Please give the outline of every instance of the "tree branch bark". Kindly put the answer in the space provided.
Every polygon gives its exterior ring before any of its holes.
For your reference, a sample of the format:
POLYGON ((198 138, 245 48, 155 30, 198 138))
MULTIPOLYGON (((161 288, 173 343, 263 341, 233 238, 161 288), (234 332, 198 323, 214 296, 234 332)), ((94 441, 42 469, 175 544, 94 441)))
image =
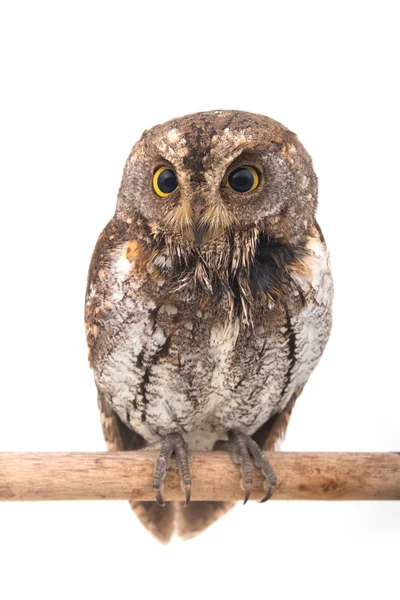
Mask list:
MULTIPOLYGON (((0 501, 83 500, 153 500, 152 477, 157 452, 152 449, 133 452, 69 453, 0 453, 0 501)), ((400 500, 400 455, 396 453, 308 453, 274 452, 267 455, 277 476, 278 484, 273 500, 400 500)), ((226 452, 192 452, 191 468, 193 481, 192 500, 224 500, 239 501, 243 499, 243 493, 239 485, 240 471, 226 452)), ((184 501, 176 464, 173 460, 165 480, 163 495, 165 500, 184 501)), ((251 499, 261 499, 264 494, 261 472, 255 468, 251 499)))

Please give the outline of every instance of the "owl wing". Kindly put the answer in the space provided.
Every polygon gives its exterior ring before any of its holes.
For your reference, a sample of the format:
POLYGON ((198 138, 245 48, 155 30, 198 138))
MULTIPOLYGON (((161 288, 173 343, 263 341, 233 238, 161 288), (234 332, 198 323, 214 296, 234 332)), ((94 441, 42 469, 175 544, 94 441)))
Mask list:
MULTIPOLYGON (((85 311, 85 318, 90 365, 94 366, 108 351, 107 343, 102 334, 102 321, 107 318, 107 304, 109 300, 110 288, 109 283, 111 266, 115 261, 113 254, 118 253, 120 245, 128 241, 132 237, 125 224, 113 219, 100 235, 94 251, 89 270, 85 311)), ((143 448, 146 444, 145 440, 137 433, 124 424, 107 401, 103 393, 98 390, 98 405, 104 437, 109 451, 134 451, 143 448)), ((141 522, 160 542, 167 543, 173 534, 175 519, 175 504, 170 502, 165 507, 161 507, 155 502, 141 502, 131 501, 130 505, 141 522)))
POLYGON ((111 407, 106 401, 102 393, 98 390, 98 406, 103 433, 108 451, 119 451, 124 450, 131 451, 143 448, 147 444, 141 436, 125 425, 111 407))
POLYGON ((256 431, 253 437, 258 444, 266 450, 274 450, 283 439, 289 422, 292 411, 297 399, 303 391, 304 386, 322 354, 329 337, 331 326, 331 315, 333 295, 333 287, 330 266, 329 253, 321 229, 316 221, 315 225, 307 242, 309 257, 305 259, 299 269, 294 272, 304 304, 298 315, 290 314, 290 308, 286 307, 290 331, 293 342, 293 356, 289 367, 288 376, 285 386, 290 392, 288 401, 283 410, 274 415, 256 431))
POLYGON ((255 432, 252 437, 258 444, 262 448, 267 451, 271 451, 276 450, 278 445, 282 442, 285 436, 287 427, 296 401, 304 388, 298 388, 292 395, 284 410, 274 415, 255 432))

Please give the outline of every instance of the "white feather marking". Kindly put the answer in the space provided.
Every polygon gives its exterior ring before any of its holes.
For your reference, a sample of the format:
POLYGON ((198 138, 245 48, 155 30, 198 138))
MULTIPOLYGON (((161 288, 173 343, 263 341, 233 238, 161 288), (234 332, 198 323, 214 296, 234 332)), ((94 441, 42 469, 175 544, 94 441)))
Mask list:
POLYGON ((154 332, 153 334, 153 338, 157 345, 161 347, 165 344, 166 340, 166 337, 162 329, 158 327, 157 327, 154 332))
POLYGON ((127 242, 119 249, 119 253, 113 265, 113 274, 115 278, 116 289, 114 291, 112 295, 112 302, 119 302, 123 297, 122 285, 126 280, 129 274, 132 267, 132 263, 127 259, 126 254, 127 242))
POLYGON ((122 247, 120 251, 120 255, 114 263, 114 270, 116 275, 119 282, 125 281, 132 267, 132 263, 127 259, 126 254, 127 242, 122 247))
POLYGON ((217 402, 219 397, 218 394, 226 391, 225 380, 229 367, 229 358, 235 347, 240 328, 239 319, 225 325, 221 324, 212 325, 210 339, 210 355, 213 361, 214 365, 211 382, 212 387, 217 393, 215 397, 212 393, 210 397, 212 403, 213 398, 217 402))
POLYGON ((173 143, 179 140, 179 134, 177 130, 178 129, 172 128, 174 129, 169 130, 168 134, 167 134, 169 142, 173 143))

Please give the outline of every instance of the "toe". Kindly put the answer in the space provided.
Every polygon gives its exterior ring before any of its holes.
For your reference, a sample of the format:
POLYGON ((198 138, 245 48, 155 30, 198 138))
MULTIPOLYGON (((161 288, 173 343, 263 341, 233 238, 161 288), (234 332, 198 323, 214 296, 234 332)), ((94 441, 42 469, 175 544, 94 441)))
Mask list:
POLYGON ((166 506, 165 505, 165 503, 161 490, 159 489, 157 490, 155 495, 157 504, 162 507, 166 506))

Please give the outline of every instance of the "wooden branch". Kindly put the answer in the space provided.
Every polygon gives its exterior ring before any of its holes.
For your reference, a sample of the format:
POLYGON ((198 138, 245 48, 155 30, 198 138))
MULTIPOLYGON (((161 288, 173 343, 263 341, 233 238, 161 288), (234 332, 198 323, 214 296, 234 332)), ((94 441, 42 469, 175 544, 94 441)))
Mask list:
MULTIPOLYGON (((8 501, 71 500, 153 500, 152 477, 157 452, 152 449, 133 452, 85 453, 0 453, 0 500, 8 501)), ((400 455, 395 453, 306 453, 276 452, 267 454, 278 478, 278 486, 272 499, 281 500, 400 500, 400 455)), ((243 494, 239 484, 239 470, 226 452, 193 452, 191 463, 193 483, 191 500, 243 500, 243 494)), ((180 487, 180 479, 176 464, 173 460, 166 478, 163 495, 165 499, 183 501, 184 495, 180 487)), ((252 499, 260 499, 264 495, 261 472, 255 468, 252 499)))

